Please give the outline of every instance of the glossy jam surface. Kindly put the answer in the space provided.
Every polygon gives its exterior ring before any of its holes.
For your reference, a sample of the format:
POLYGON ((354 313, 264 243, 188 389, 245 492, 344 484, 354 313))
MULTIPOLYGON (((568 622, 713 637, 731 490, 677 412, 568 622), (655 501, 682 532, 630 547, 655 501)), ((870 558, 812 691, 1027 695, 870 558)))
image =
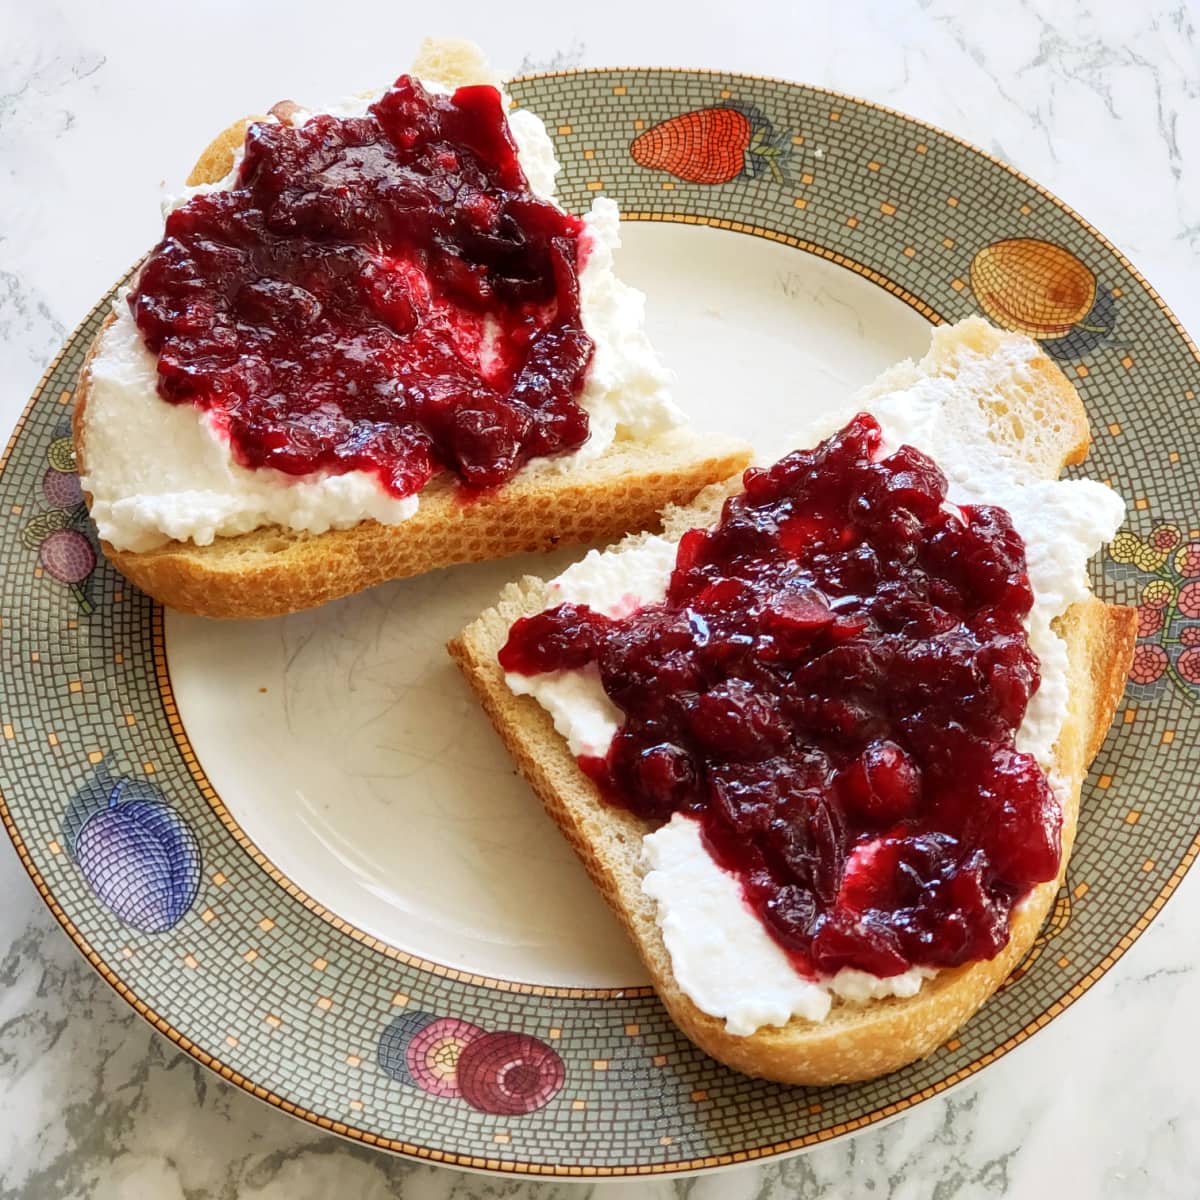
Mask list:
POLYGON ((496 89, 470 86, 447 96, 428 92, 414 79, 403 77, 360 117, 315 116, 299 127, 262 121, 247 129, 244 157, 233 188, 195 196, 168 217, 164 238, 148 259, 129 300, 137 325, 158 360, 158 391, 167 401, 192 403, 214 414, 242 466, 275 468, 292 475, 366 469, 395 496, 413 494, 441 467, 473 486, 493 486, 511 477, 529 458, 575 448, 588 437, 588 414, 577 404, 593 349, 581 323, 578 275, 583 255, 583 223, 529 191, 496 89))
POLYGON ((1055 877, 1060 859, 1061 810, 1038 763, 1014 748, 1014 738, 1040 674, 1021 621, 1033 605, 1022 541, 1002 508, 947 506, 946 480, 932 460, 906 445, 883 457, 879 426, 861 414, 825 443, 744 475, 744 491, 726 501, 719 524, 682 537, 666 600, 614 621, 583 606, 563 605, 516 623, 499 659, 506 670, 526 674, 596 665, 607 694, 626 716, 605 758, 580 760, 609 800, 656 822, 679 810, 697 816, 714 858, 739 876, 746 899, 799 970, 826 975, 848 966, 888 977, 915 965, 944 967, 993 956, 1006 944, 1012 908, 1035 884, 1055 877))

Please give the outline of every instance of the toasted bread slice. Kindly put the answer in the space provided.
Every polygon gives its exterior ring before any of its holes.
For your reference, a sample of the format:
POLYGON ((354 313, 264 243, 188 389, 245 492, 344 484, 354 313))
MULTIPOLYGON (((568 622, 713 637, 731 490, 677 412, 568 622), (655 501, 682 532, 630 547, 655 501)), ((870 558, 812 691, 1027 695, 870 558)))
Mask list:
MULTIPOLYGON (((858 1005, 837 999, 828 1018, 819 1024, 796 1018, 781 1027, 764 1027, 748 1037, 729 1034, 722 1020, 704 1013, 678 988, 656 920, 655 903, 642 892, 642 838, 653 827, 626 811, 608 805, 579 768, 547 712, 532 697, 515 695, 507 686, 496 657, 515 619, 543 610, 550 598, 545 581, 529 577, 507 587, 498 604, 466 629, 449 647, 521 770, 631 936, 670 1015, 689 1038, 714 1057, 747 1074, 793 1084, 826 1084, 874 1078, 929 1054, 948 1039, 1000 985, 1031 946, 1052 905, 1066 867, 1074 838, 1082 781, 1103 740, 1125 683, 1136 634, 1135 611, 1090 599, 1073 605, 1056 623, 1069 651, 1070 708, 1055 750, 1055 767, 1068 784, 1062 833, 1063 851, 1059 879, 1039 885, 1013 915, 1009 943, 996 958, 941 971, 912 998, 891 998, 858 1005)), ((1033 363, 1034 386, 1014 386, 989 416, 990 435, 998 443, 1022 445, 1037 473, 1049 479, 1087 452, 1087 422, 1077 394, 1054 364, 1042 356, 1033 363)), ((920 371, 951 373, 959 350, 996 351, 1003 335, 974 320, 941 337, 920 371)), ((739 479, 706 489, 692 506, 666 514, 666 534, 677 537, 691 527, 713 524, 725 497, 741 488, 739 479)), ((915 368, 909 363, 884 376, 879 388, 901 386, 915 368)))
MULTIPOLYGON (((704 486, 740 470, 749 461, 750 447, 735 437, 678 430, 652 441, 618 440, 601 455, 570 470, 552 472, 523 471, 501 488, 464 503, 450 475, 437 476, 421 491, 416 515, 393 526, 366 520, 348 529, 314 534, 271 525, 238 536, 220 537, 205 547, 175 540, 150 551, 119 550, 104 541, 105 556, 133 583, 160 602, 185 612, 219 618, 269 617, 317 605, 379 583, 451 565, 618 537, 631 530, 654 527, 664 506, 689 502, 704 486)), ((455 83, 481 79, 483 57, 469 42, 426 42, 414 67, 414 73, 455 83)), ((252 117, 230 125, 204 150, 187 180, 189 186, 218 182, 228 174, 252 117)), ((111 319, 99 333, 80 375, 73 413, 73 430, 80 475, 88 477, 87 413, 90 387, 90 361, 111 319)))

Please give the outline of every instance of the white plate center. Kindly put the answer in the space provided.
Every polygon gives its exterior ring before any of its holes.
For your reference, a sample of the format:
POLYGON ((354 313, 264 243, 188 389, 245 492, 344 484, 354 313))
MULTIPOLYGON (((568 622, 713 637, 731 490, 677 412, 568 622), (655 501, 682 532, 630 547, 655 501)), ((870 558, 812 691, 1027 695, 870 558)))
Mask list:
MULTIPOLYGON (((505 582, 524 573, 555 573, 579 555, 574 551, 447 570, 387 585, 317 610, 271 621, 219 623, 167 613, 168 658, 179 712, 201 763, 229 811, 268 859, 315 900, 350 923, 408 953, 476 973, 553 986, 624 987, 646 982, 643 969, 572 854, 527 788, 443 649, 447 639, 493 601, 505 582)), ((619 270, 647 293, 650 334, 680 377, 676 395, 701 428, 729 429, 773 449, 811 413, 842 399, 898 359, 924 352, 929 325, 903 303, 850 272, 803 253, 747 236, 689 226, 626 225, 619 270)))

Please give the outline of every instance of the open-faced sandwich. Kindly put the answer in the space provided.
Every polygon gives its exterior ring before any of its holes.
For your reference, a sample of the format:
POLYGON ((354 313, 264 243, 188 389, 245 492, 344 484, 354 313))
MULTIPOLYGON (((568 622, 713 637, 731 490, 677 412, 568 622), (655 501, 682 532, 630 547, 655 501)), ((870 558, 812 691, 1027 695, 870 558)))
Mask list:
POLYGON ((555 155, 543 124, 533 113, 513 110, 476 49, 465 42, 427 43, 417 63, 388 90, 313 113, 290 101, 227 130, 206 150, 167 216, 165 231, 99 335, 81 375, 74 416, 77 456, 92 517, 110 561, 147 593, 176 608, 212 616, 267 616, 307 607, 381 581, 446 565, 623 534, 652 525, 660 509, 745 466, 749 450, 736 439, 692 433, 669 396, 669 380, 643 330, 643 297, 613 275, 619 216, 613 201, 600 197, 582 219, 554 203, 555 155))
POLYGON ((933 1051, 998 988, 1032 943, 1063 878, 1076 827, 1082 779, 1107 730, 1131 660, 1136 614, 1098 601, 1088 589, 1087 562, 1123 521, 1122 499, 1098 482, 1057 478, 1088 451, 1087 419, 1073 387, 1033 342, 974 319, 936 330, 926 358, 900 365, 796 442, 802 448, 667 513, 664 534, 632 537, 605 553, 593 552, 550 583, 530 577, 513 586, 450 646, 515 760, 625 925, 674 1021, 704 1050, 740 1071, 790 1083, 834 1083, 878 1076, 933 1051))

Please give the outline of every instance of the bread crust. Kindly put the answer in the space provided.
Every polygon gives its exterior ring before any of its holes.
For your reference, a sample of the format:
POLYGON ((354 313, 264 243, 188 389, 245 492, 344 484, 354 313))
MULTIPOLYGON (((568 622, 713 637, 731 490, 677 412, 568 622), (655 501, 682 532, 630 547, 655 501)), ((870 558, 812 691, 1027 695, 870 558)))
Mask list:
MULTIPOLYGON (((716 1059, 742 1072, 785 1083, 819 1085, 863 1080, 886 1074, 935 1051, 993 994, 1034 943, 1064 877, 1075 835, 1083 779, 1103 741, 1124 688, 1136 637, 1136 611, 1090 598, 1071 607, 1055 624, 1068 647, 1070 707, 1055 750, 1055 768, 1066 782, 1060 874, 1056 880, 1037 886, 1013 915, 1008 944, 995 958, 941 971, 912 998, 888 998, 860 1006, 836 999, 829 1017, 818 1025, 796 1018, 782 1027, 764 1027, 746 1038, 728 1033, 723 1021, 700 1011, 675 983, 668 954, 657 925, 654 903, 641 892, 641 840, 654 826, 604 802, 594 784, 582 773, 547 712, 530 696, 516 696, 507 686, 496 656, 514 619, 540 611, 548 601, 545 581, 529 577, 507 588, 498 604, 465 629, 448 647, 521 771, 571 845, 634 942, 671 1017, 690 1039, 716 1059)), ((1046 456, 1046 472, 1056 474, 1065 461, 1078 461, 1087 447, 1086 418, 1077 394, 1053 364, 1043 367, 1045 384, 1066 410, 1058 453, 1046 456)), ((741 486, 737 480, 705 490, 689 508, 665 515, 669 533, 716 520, 723 499, 741 486)), ((966 331, 986 353, 996 342, 972 321, 966 331)))
MULTIPOLYGON (((125 577, 156 600, 184 612, 216 618, 264 618, 312 607, 391 579, 420 574, 437 568, 592 541, 610 541, 633 529, 653 528, 663 507, 687 502, 706 485, 743 469, 750 459, 750 446, 726 435, 681 434, 647 443, 618 442, 596 459, 565 472, 523 472, 499 489, 464 501, 452 476, 444 472, 421 490, 417 514, 396 525, 384 525, 369 519, 347 529, 314 534, 269 525, 240 536, 217 538, 209 547, 174 541, 149 552, 122 551, 103 541, 104 554, 125 577)), ((234 122, 205 148, 187 180, 189 186, 217 182, 228 174, 247 127, 257 116, 234 122)), ((91 363, 111 316, 96 336, 81 371, 71 418, 80 475, 88 474, 86 416, 91 384, 91 363)), ((466 53, 454 44, 441 43, 442 58, 454 59, 466 53)))

